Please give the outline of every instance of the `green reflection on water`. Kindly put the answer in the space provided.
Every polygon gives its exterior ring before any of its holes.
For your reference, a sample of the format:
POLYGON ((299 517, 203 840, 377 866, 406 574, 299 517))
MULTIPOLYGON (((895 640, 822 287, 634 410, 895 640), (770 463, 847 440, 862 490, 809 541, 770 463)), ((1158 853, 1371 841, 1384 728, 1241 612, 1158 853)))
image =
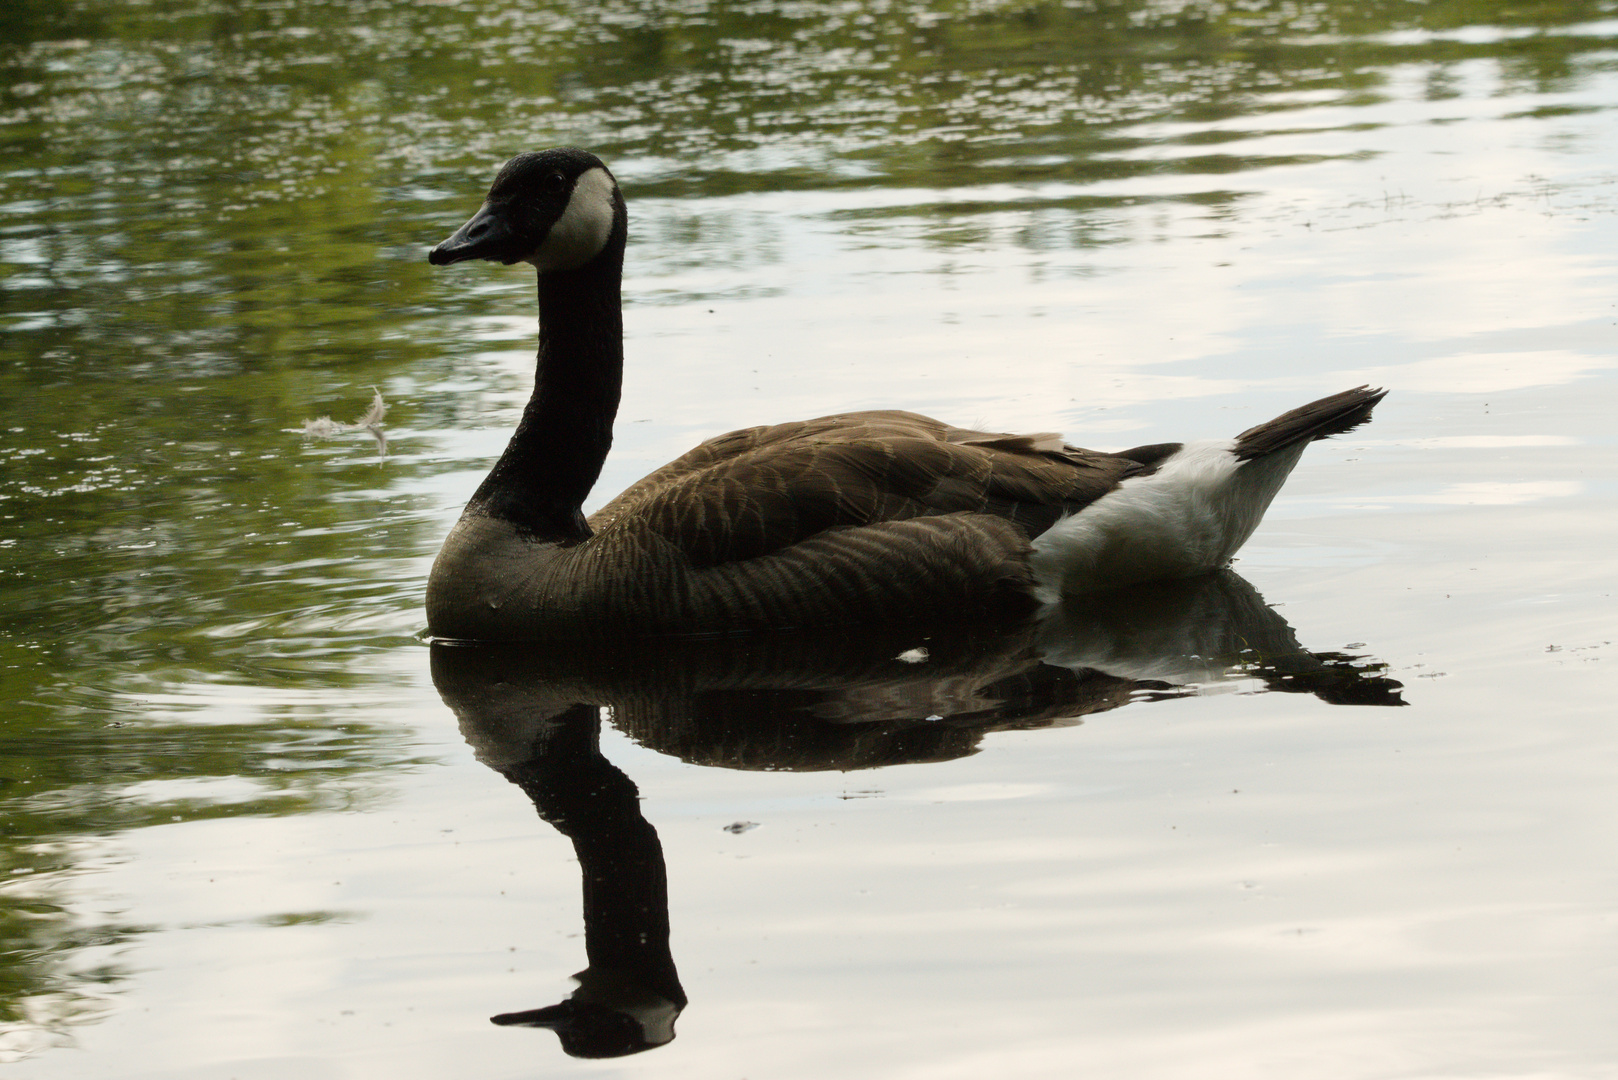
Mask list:
MULTIPOLYGON (((0 7, 0 691, 8 708, 0 725, 0 874, 0 1018, 21 1019, 37 1001, 118 978, 116 966, 63 974, 64 958, 137 929, 84 923, 70 905, 88 842, 128 828, 217 816, 303 813, 344 807, 413 755, 407 736, 385 722, 390 692, 365 661, 398 648, 418 622, 421 560, 438 541, 418 482, 444 468, 411 432, 450 424, 459 405, 446 380, 480 345, 457 332, 507 285, 431 287, 419 255, 469 210, 468 193, 512 150, 572 140, 612 159, 634 197, 857 187, 919 190, 1067 183, 1043 208, 1059 213, 1064 244, 1116 243, 1098 218, 1120 195, 1074 195, 1070 186, 1174 173, 1208 180, 1185 198, 1219 208, 1240 200, 1243 172, 1315 159, 1219 152, 1234 141, 1287 131, 1298 109, 1377 102, 1394 68, 1419 67, 1430 100, 1456 96, 1467 64, 1493 64, 1504 87, 1555 93, 1612 64, 1611 3, 1404 2, 1044 3, 782 0, 663 5, 633 1, 439 3, 14 0, 0 7), (361 443, 308 446, 287 429, 318 413, 357 414, 374 385, 411 391, 395 402, 396 457, 380 461, 361 443), (245 778, 228 798, 184 782, 245 778)), ((930 244, 977 243, 982 216, 1009 205, 1003 194, 945 204, 918 194, 930 244)), ((919 211, 887 205, 848 222, 919 211)))

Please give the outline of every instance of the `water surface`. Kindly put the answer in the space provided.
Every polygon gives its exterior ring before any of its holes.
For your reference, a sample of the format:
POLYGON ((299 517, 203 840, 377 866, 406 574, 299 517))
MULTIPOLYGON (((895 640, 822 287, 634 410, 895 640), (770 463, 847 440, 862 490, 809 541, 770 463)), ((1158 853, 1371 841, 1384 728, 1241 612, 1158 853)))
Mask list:
POLYGON ((1618 315, 1618 21, 1610 4, 606 3, 29 2, 0 12, 0 814, 0 1046, 19 1077, 318 1077, 576 1074, 866 1076, 1603 1076, 1613 1071, 1615 740, 1601 689, 1615 627, 1613 374, 1618 315), (931 681, 865 656, 864 683, 816 677, 808 697, 694 698, 615 686, 555 701, 610 710, 601 751, 635 787, 666 870, 670 950, 686 1005, 669 1044, 609 1067, 566 1056, 549 1033, 487 1022, 566 999, 587 959, 575 847, 488 763, 515 767, 440 699, 419 633, 426 565, 521 409, 532 374, 533 282, 514 268, 427 268, 423 252, 471 214, 497 164, 518 149, 585 144, 611 163, 631 204, 625 405, 596 503, 701 438, 741 425, 892 405, 1005 430, 1057 430, 1096 448, 1231 434, 1307 399, 1369 381, 1392 389, 1371 427, 1312 449, 1235 567, 1294 635, 1286 649, 1111 676, 1104 690, 997 642, 931 681), (1402 684, 1400 709, 1283 691, 1276 655, 1402 684), (304 420, 362 414, 376 388, 389 404, 387 456, 364 434, 307 440, 304 420), (698 739, 663 714, 727 721, 698 739))

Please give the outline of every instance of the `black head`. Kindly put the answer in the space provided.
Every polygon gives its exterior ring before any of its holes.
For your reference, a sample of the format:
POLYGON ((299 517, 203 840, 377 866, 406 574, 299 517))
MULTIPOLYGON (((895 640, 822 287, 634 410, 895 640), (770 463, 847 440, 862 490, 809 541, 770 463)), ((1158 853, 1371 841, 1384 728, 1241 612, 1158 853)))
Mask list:
POLYGON ((613 176, 596 156, 575 147, 520 154, 505 164, 496 177, 481 209, 461 228, 429 252, 428 261, 438 266, 476 258, 510 264, 522 261, 533 263, 542 272, 575 269, 595 259, 624 228, 624 203, 613 176))

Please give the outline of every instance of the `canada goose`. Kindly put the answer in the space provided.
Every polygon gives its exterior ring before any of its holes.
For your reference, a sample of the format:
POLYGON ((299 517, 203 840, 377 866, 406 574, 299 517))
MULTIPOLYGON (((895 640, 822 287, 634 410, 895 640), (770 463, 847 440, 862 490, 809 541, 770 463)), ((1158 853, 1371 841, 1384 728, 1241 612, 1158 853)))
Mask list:
POLYGON ((1349 430, 1367 419, 1384 392, 1363 387, 1312 402, 1223 442, 1163 443, 1108 454, 1066 446, 1058 436, 979 432, 901 411, 858 412, 737 431, 710 440, 640 480, 586 521, 581 508, 608 454, 622 376, 621 274, 628 220, 617 182, 598 158, 574 147, 517 155, 499 171, 478 213, 427 256, 434 266, 469 260, 532 263, 538 270, 539 342, 535 390, 506 449, 472 497, 433 565, 427 591, 428 632, 443 639, 501 640, 634 633, 702 633, 914 619, 969 618, 1051 602, 1063 595, 1212 570, 1224 565, 1251 534, 1308 441, 1349 430))

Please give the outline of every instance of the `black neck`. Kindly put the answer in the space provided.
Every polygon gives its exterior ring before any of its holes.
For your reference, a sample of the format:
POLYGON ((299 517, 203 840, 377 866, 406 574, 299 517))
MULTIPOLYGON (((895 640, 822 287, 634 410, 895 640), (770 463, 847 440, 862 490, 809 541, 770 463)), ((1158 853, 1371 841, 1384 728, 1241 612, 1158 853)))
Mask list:
POLYGON ((620 226, 604 251, 580 269, 539 274, 539 345, 535 389, 507 449, 472 498, 467 510, 510 521, 538 539, 577 543, 591 536, 582 514, 582 504, 597 479, 611 445, 612 427, 620 399, 622 368, 621 276, 624 240, 620 226))

